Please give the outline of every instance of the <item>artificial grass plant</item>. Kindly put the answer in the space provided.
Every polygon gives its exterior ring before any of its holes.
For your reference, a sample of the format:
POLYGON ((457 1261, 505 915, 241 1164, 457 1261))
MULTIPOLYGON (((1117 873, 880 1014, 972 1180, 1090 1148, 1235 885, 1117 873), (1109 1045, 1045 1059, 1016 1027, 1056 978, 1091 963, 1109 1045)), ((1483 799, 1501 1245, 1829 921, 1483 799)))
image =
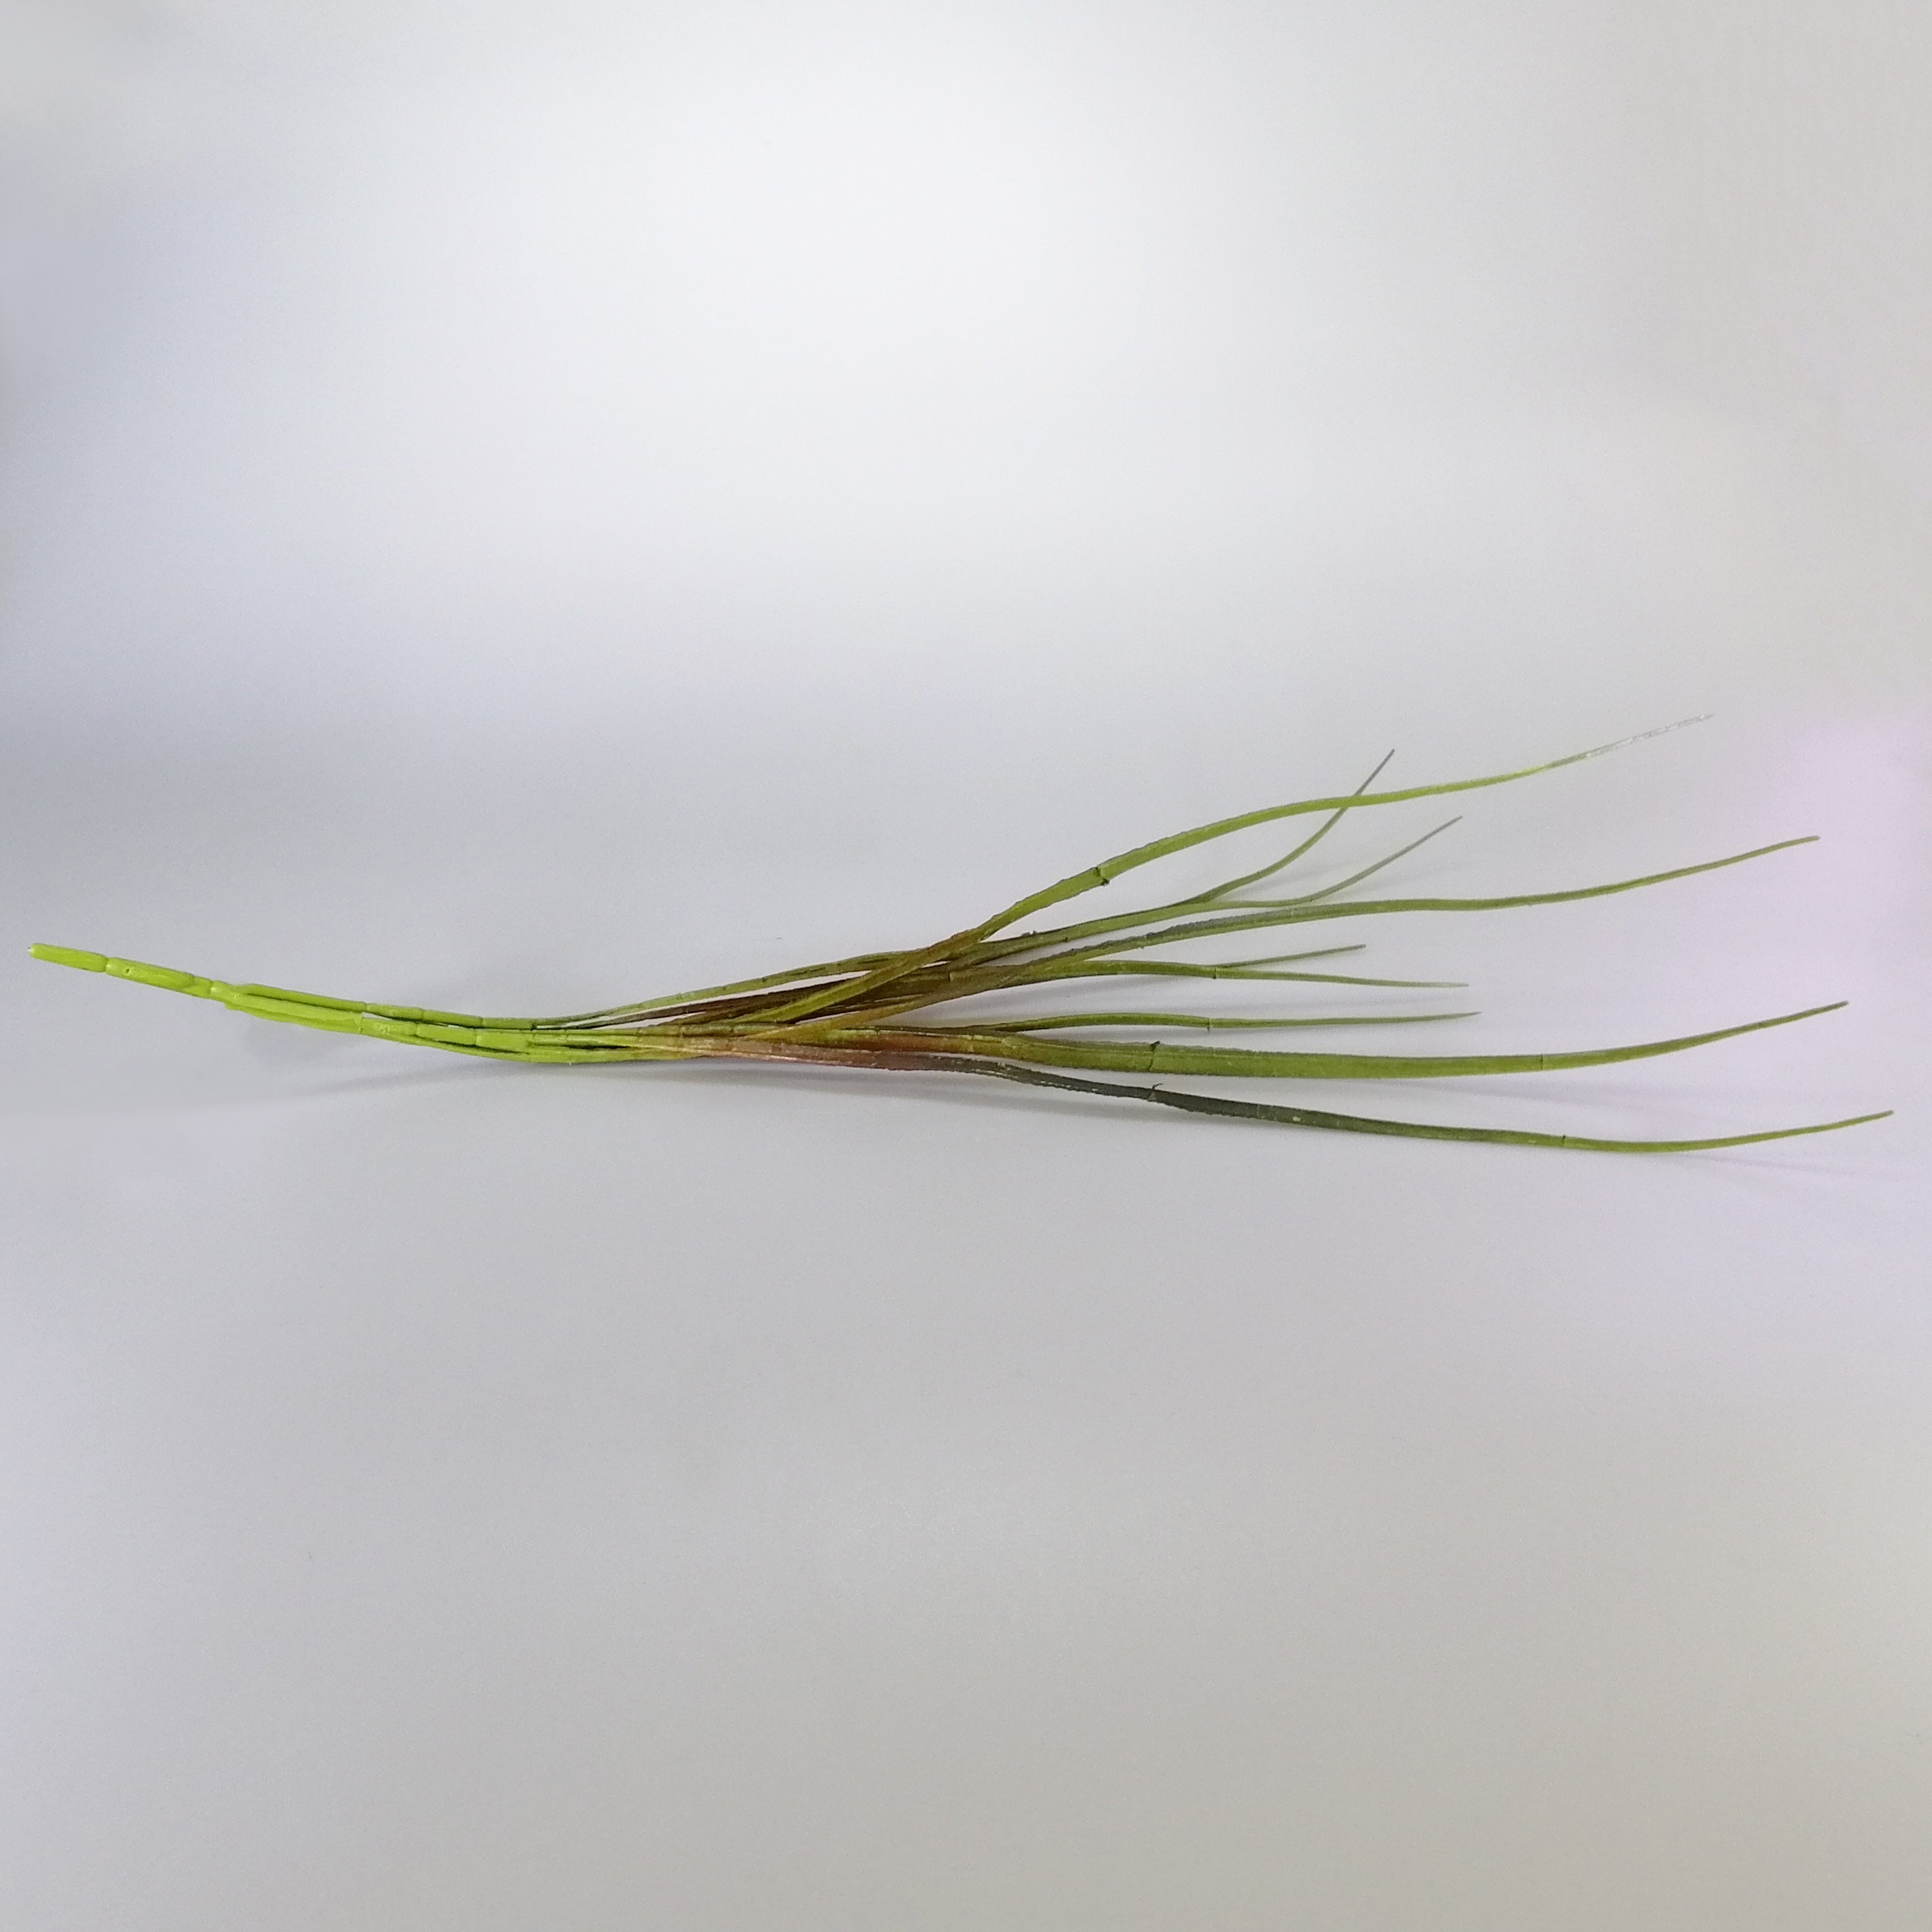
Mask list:
POLYGON ((1390 1120, 1086 1077, 1092 1073, 1316 1080, 1411 1079, 1578 1069, 1669 1054, 1832 1012, 1840 1002, 1663 1040, 1575 1052, 1457 1055, 1286 1051, 1077 1036, 1094 1027, 1128 1034, 1423 1024, 1471 1017, 1467 1012, 1222 1016, 1134 1008, 935 1022, 934 1010, 971 996, 1070 980, 1204 979, 1336 987, 1436 988, 1458 983, 1373 978, 1309 967, 1364 948, 1342 944, 1220 962, 1144 956, 1149 949, 1229 934, 1396 913, 1484 910, 1599 898, 1718 869, 1812 842, 1802 837, 1659 873, 1568 890, 1492 897, 1346 899, 1338 896, 1414 850, 1444 825, 1322 889, 1285 897, 1252 895, 1307 854, 1347 813, 1508 783, 1576 764, 1636 741, 1631 738, 1515 772, 1380 792, 1369 790, 1388 760, 1354 793, 1264 807, 1140 845, 1025 896, 965 930, 920 948, 857 956, 587 1012, 549 1018, 498 1018, 325 997, 259 984, 234 984, 90 952, 36 944, 34 958, 204 998, 257 1018, 504 1060, 578 1066, 715 1058, 978 1075, 1072 1093, 1138 1100, 1192 1113, 1376 1134, 1619 1152, 1669 1152, 1725 1148, 1833 1130, 1886 1117, 1882 1114, 1696 1139, 1619 1139, 1390 1120), (1312 814, 1321 823, 1274 862, 1168 903, 1064 925, 1010 928, 1154 862, 1256 826, 1312 814))

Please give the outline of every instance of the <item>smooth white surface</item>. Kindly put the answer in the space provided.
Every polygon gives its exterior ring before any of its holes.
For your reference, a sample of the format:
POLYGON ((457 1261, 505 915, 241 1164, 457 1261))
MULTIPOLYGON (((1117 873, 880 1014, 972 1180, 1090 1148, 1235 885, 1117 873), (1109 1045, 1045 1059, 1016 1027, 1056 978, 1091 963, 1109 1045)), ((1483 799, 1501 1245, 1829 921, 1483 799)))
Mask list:
MULTIPOLYGON (((1927 1207, 1932 707, 1927 668, 1928 25, 1886 6, 644 8, 103 7, 7 10, 4 757, 0 1402, 0 1921, 46 1932, 965 1927, 1917 1930, 1932 1916, 1932 1213, 1927 1207), (1420 1117, 1664 1135, 1898 1108, 1857 1134, 1702 1158, 1622 1160, 1265 1131, 910 1077, 501 1069, 272 1027, 25 959, 38 939, 323 991, 502 1011, 558 1010, 938 933, 1126 844, 1228 811, 1352 785, 1390 742, 1409 781, 1504 767, 1706 710, 1715 722, 1468 805, 1467 822, 1392 875, 1414 892, 1558 887, 1816 831, 1826 842, 1708 879, 1584 907, 1376 924, 1377 966, 1473 982, 1472 1049, 1602 1045, 1849 998, 1846 1012, 1677 1060, 1582 1074, 1316 1096, 1420 1117)), ((1432 821, 1352 827, 1336 865, 1432 821)))

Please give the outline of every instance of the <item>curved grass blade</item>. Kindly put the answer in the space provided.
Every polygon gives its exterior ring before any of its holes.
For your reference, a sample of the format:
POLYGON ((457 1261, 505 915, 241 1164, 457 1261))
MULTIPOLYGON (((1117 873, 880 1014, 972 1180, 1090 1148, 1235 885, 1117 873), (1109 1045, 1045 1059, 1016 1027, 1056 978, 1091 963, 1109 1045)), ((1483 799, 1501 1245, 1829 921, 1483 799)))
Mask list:
POLYGON ((1244 902, 1254 908, 1252 914, 1236 911, 1162 928, 1156 933, 1129 935, 1102 945, 1075 949, 1075 953, 1102 956, 1154 946, 1274 926, 1344 917, 1418 911, 1486 910, 1575 902, 1612 896, 1735 866, 1767 855, 1817 842, 1808 834, 1720 859, 1589 887, 1544 892, 1484 897, 1433 897, 1310 904, 1301 901, 1244 902))
MULTIPOLYGON (((1400 802, 1507 784, 1600 757, 1699 721, 1692 718, 1534 766, 1482 778, 1392 790, 1298 801, 1216 820, 1131 849, 1018 900, 975 926, 874 968, 848 991, 850 994, 865 994, 928 964, 936 964, 1036 911, 1107 884, 1125 872, 1240 830, 1293 816, 1400 802)), ((840 996, 830 992, 805 996, 776 1010, 770 1016, 775 1021, 806 1017, 834 1004, 840 996)))
POLYGON ((1703 720, 1686 719, 1537 765, 1477 778, 1340 797, 1332 796, 1264 808, 1214 821, 1136 847, 1027 896, 984 922, 976 932, 988 934, 1031 914, 1107 884, 1129 871, 1240 830, 1295 815, 1348 810, 1485 788, 1518 781, 1600 757, 1703 720))
POLYGON ((1114 975, 1134 976, 1175 976, 1277 982, 1290 982, 1412 989, 1460 988, 1468 982, 1460 981, 1428 981, 1334 974, 1273 970, 1239 965, 1204 965, 1187 962, 1120 961, 1090 958, 1064 964, 1047 961, 1005 982, 1012 985, 1042 983, 1060 980, 1114 975))
POLYGON ((721 998, 787 987, 803 981, 818 981, 835 975, 854 976, 902 956, 896 953, 873 952, 629 1004, 599 1011, 545 1019, 534 1023, 549 1028, 620 1022, 676 1010, 695 1010, 721 998))
POLYGON ((1125 1085, 1040 1072, 1038 1070, 980 1063, 968 1068, 955 1064, 938 1065, 928 1070, 964 1072, 1094 1096, 1140 1100, 1191 1113, 1275 1124, 1392 1136, 1610 1153, 1660 1154, 1714 1150, 1828 1132, 1891 1118, 1891 1109, 1823 1122, 1721 1136, 1684 1139, 1623 1139, 1503 1129, 1446 1126, 1353 1115, 1322 1110, 1232 1100, 1163 1088, 1125 1085))
MULTIPOLYGON (((1325 900, 1386 868, 1461 822, 1460 814, 1379 860, 1330 886, 1288 901, 1269 902, 1275 904, 1311 904, 1325 900)), ((1231 901, 1226 903, 1238 904, 1252 902, 1231 901)))
MULTIPOLYGON (((949 1035, 949 1051, 976 1056, 1010 1058, 1058 1066, 1108 1071, 1196 1076, 1341 1079, 1455 1078, 1518 1072, 1567 1070, 1664 1055, 1790 1024, 1842 1008, 1840 1000, 1780 1016, 1683 1036, 1600 1049, 1490 1055, 1418 1056, 1290 1052, 1109 1042, 1081 1043, 986 1033, 949 1035)), ((829 1043, 898 1052, 917 1038, 910 1029, 871 1028, 843 1031, 827 1028, 816 1036, 829 1043)))
MULTIPOLYGON (((1181 903, 1208 903, 1280 873, 1313 849, 1342 821, 1350 806, 1339 807, 1312 833, 1280 858, 1270 864, 1232 879, 1195 896, 1192 901, 1181 903)), ((1383 757, 1352 796, 1352 800, 1359 800, 1395 756, 1393 749, 1383 757)))
POLYGON ((1713 1150, 1833 1132, 1891 1118, 1892 1110, 1881 1110, 1824 1122, 1697 1138, 1616 1138, 1402 1121, 1285 1105, 1228 1100, 1174 1089, 1102 1082, 991 1060, 964 1061, 948 1053, 916 1051, 876 1055, 823 1046, 763 1042, 740 1049, 740 1058, 893 1071, 961 1073, 1099 1097, 1142 1101, 1188 1112, 1272 1124, 1400 1137, 1613 1153, 1659 1154, 1713 1150))
POLYGON ((1174 1028, 1205 1030, 1252 1030, 1412 1024, 1476 1017, 1475 1011, 1438 1013, 1258 1017, 1207 1016, 1184 1013, 1132 1012, 1090 1012, 902 1030, 942 1036, 951 1034, 986 1034, 1042 1031, 1094 1026, 1174 1028))
MULTIPOLYGON (((905 1013, 920 1012, 966 998, 1056 981, 1107 976, 1168 976, 1417 989, 1454 989, 1466 985, 1464 982, 1429 982, 1345 974, 1262 970, 1179 962, 1114 962, 1072 954, 995 970, 958 974, 932 985, 911 977, 891 990, 895 995, 871 1004, 835 1004, 812 1018, 784 1024, 814 1028, 876 1024, 905 1013)), ((769 1016, 752 1013, 736 1024, 739 1031, 761 1032, 769 1030, 769 1016)), ((1286 958, 1323 956, 1320 952, 1286 958)))

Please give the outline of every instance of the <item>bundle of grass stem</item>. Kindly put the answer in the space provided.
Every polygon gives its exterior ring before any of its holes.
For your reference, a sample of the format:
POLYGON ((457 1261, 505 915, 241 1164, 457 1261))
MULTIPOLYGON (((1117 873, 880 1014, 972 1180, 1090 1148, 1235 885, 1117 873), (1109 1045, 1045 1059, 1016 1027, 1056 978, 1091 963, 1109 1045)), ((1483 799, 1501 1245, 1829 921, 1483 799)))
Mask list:
POLYGON ((1192 1113, 1382 1135, 1621 1152, 1671 1152, 1725 1148, 1834 1130, 1887 1117, 1882 1112, 1807 1125, 1694 1139, 1618 1139, 1389 1120, 1083 1077, 1090 1073, 1321 1080, 1417 1079, 1584 1068, 1666 1054, 1834 1011, 1843 1001, 1667 1040, 1577 1052, 1444 1056, 1253 1049, 1059 1036, 1091 1027, 1128 1034, 1414 1024, 1472 1017, 1461 1012, 1226 1017, 1181 1012, 1108 1010, 934 1024, 932 1010, 968 997, 1075 979, 1183 978, 1382 988, 1444 987, 1460 982, 1370 978, 1306 967, 1363 948, 1346 944, 1216 963, 1144 957, 1148 949, 1231 934, 1395 913, 1483 910, 1600 898, 1732 866, 1814 841, 1795 838, 1717 860, 1590 887, 1497 897, 1343 899, 1338 896, 1448 828, 1444 824, 1324 889, 1287 897, 1250 896, 1310 852, 1348 812, 1511 783, 1636 743, 1634 737, 1514 772, 1381 792, 1370 790, 1387 758, 1354 794, 1298 801, 1222 819, 1135 848, 1023 898, 967 929, 923 947, 849 957, 592 1012, 548 1018, 499 1018, 329 998, 258 984, 232 984, 94 952, 35 944, 34 958, 213 1000, 257 1018, 502 1060, 577 1066, 713 1058, 976 1075, 1077 1094, 1137 1100, 1192 1113), (1316 830, 1270 863, 1165 904, 1013 934, 1009 928, 1153 862, 1269 822, 1318 815, 1316 830))

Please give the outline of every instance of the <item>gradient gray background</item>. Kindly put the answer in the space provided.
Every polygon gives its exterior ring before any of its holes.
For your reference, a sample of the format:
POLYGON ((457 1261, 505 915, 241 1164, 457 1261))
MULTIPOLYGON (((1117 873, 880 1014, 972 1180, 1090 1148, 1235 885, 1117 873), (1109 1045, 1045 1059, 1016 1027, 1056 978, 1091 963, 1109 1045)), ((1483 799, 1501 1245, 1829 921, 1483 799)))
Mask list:
POLYGON ((1294 1928, 1336 1932, 1923 1932, 1932 1907, 1932 1303, 1924 1000, 1932 852, 1932 13, 1907 4, 662 5, 8 0, 0 8, 4 1135, 0 1454, 0 1920, 38 1932, 1294 1928), (1713 723, 1470 805, 1468 821, 1397 875, 1421 891, 1561 886, 1815 830, 1825 844, 1635 899, 1373 930, 1377 962, 1475 984, 1472 1048, 1595 1046, 1850 997, 1847 1012, 1672 1062, 1400 1096, 1416 1116, 1665 1135, 1898 1107, 1883 1126, 1785 1148, 1643 1162, 1264 1132, 905 1078, 497 1069, 284 1029, 26 961, 38 939, 325 991, 493 1010, 558 1010, 941 932, 1128 842, 1229 811, 1352 784, 1390 743, 1409 782, 1507 766, 1707 710, 1713 723))

